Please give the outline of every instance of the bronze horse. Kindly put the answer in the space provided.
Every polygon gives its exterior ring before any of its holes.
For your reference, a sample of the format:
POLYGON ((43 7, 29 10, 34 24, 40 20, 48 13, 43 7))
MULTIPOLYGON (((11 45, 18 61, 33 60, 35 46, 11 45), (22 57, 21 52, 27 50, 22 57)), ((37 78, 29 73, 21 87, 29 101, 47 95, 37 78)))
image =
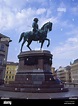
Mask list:
POLYGON ((27 32, 23 32, 20 37, 19 42, 20 43, 23 38, 23 42, 21 46, 21 53, 22 51, 23 46, 26 41, 28 42, 27 47, 31 50, 32 50, 29 45, 30 45, 32 41, 40 41, 38 42, 42 44, 41 45, 40 49, 42 49, 43 44, 46 39, 48 41, 47 48, 50 44, 50 41, 47 37, 48 30, 49 31, 53 30, 52 29, 52 23, 50 22, 48 22, 44 24, 41 28, 40 30, 39 28, 39 34, 38 32, 39 36, 38 34, 39 38, 36 38, 36 37, 33 33, 32 31, 27 32))

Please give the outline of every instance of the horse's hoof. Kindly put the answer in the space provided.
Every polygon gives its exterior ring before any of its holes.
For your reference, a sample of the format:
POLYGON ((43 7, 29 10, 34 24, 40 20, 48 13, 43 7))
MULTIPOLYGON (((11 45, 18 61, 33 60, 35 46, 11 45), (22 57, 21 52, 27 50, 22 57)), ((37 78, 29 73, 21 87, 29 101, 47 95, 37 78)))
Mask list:
POLYGON ((41 51, 43 51, 41 47, 40 50, 41 51))
POLYGON ((32 49, 29 50, 32 51, 32 49))
POLYGON ((22 52, 22 50, 19 51, 22 52))

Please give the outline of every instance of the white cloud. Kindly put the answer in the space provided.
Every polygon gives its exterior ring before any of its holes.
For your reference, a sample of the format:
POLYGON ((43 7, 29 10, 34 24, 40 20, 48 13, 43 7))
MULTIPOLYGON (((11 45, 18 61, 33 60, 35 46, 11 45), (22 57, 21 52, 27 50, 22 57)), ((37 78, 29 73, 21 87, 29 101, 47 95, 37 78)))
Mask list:
POLYGON ((76 45, 65 44, 64 46, 64 44, 60 46, 55 48, 52 52, 53 56, 53 64, 55 67, 59 67, 60 65, 65 67, 66 66, 70 64, 70 60, 72 63, 72 60, 74 60, 78 58, 78 44, 77 46, 78 42, 76 45))
POLYGON ((45 0, 26 0, 29 2, 36 2, 41 3, 47 1, 45 0))
POLYGON ((77 12, 78 14, 78 4, 77 6, 70 8, 72 14, 77 15, 78 15, 77 12))
POLYGON ((68 21, 70 20, 64 20, 66 21, 62 21, 61 24, 63 27, 72 28, 75 26, 73 24, 68 21))
MULTIPOLYGON (((39 26, 41 27, 45 22, 50 21, 54 24, 58 22, 60 16, 59 15, 55 16, 52 16, 51 11, 52 13, 51 9, 52 9, 51 7, 46 9, 47 8, 42 8, 42 7, 37 9, 35 8, 30 7, 32 8, 25 8, 28 2, 31 2, 28 0, 23 0, 25 1, 19 0, 3 0, 3 3, 2 0, 0 2, 1 2, 0 7, 2 4, 2 7, 0 9, 0 29, 1 31, 14 29, 15 30, 19 32, 23 31, 27 31, 32 29, 32 24, 33 18, 37 16, 38 17, 40 16, 39 26)), ((34 0, 35 2, 42 3, 44 2, 45 0, 42 1, 42 0, 39 1, 34 0)), ((33 0, 31 1, 32 3, 33 1, 33 0)))
POLYGON ((78 38, 76 37, 74 38, 70 38, 69 37, 68 42, 73 43, 78 43, 78 38))
POLYGON ((63 3, 65 2, 61 2, 58 8, 57 9, 58 12, 66 12, 66 5, 63 3))
POLYGON ((22 0, 18 1, 18 0, 17 1, 13 0, 4 0, 4 3, 1 2, 0 6, 1 5, 3 4, 2 8, 0 8, 0 29, 1 31, 14 29, 15 30, 20 31, 18 32, 31 30, 32 26, 32 21, 33 21, 32 19, 37 16, 40 15, 41 15, 40 22, 39 24, 41 25, 45 24, 43 23, 45 22, 48 21, 56 22, 57 21, 56 17, 54 17, 50 18, 45 15, 45 18, 44 16, 45 12, 47 14, 49 10, 48 11, 44 8, 37 8, 39 9, 31 8, 22 8, 22 6, 23 6, 25 2, 29 2, 26 0, 26 1, 24 0, 24 3, 19 3, 23 1, 22 0), (43 19, 45 21, 43 22, 43 19), (15 6, 18 5, 17 7, 15 6))
POLYGON ((20 0, 2 0, 2 1, 5 5, 6 6, 10 7, 12 9, 16 8, 19 9, 23 7, 27 2, 29 0, 22 0, 24 1, 20 0))
POLYGON ((58 46, 57 46, 52 50, 53 58, 53 65, 55 65, 55 67, 59 67, 60 65, 65 66, 70 64, 70 60, 72 63, 73 61, 74 60, 78 58, 78 27, 75 26, 73 29, 68 32, 66 32, 66 34, 68 37, 66 41, 63 40, 63 41, 58 44, 58 46))
POLYGON ((46 9, 44 8, 39 8, 41 9, 37 9, 36 14, 38 15, 42 14, 46 12, 46 9))
POLYGON ((0 9, 0 30, 7 30, 12 28, 17 29, 18 29, 18 32, 21 28, 23 30, 27 29, 31 29, 27 26, 30 25, 30 23, 34 16, 35 16, 36 10, 34 10, 30 8, 26 9, 22 9, 21 11, 15 11, 17 12, 12 11, 9 7, 5 7, 2 9, 0 9))
POLYGON ((54 53, 55 57, 56 58, 63 59, 67 59, 65 58, 70 59, 77 58, 78 56, 78 34, 77 36, 78 30, 77 29, 75 30, 75 29, 69 33, 75 34, 74 35, 74 36, 69 38, 64 42, 60 43, 60 46, 58 46, 51 52, 54 53))
POLYGON ((65 33, 68 35, 70 35, 74 36, 78 35, 78 27, 76 26, 77 27, 72 27, 74 28, 70 31, 65 33))
POLYGON ((6 29, 11 28, 12 28, 13 25, 14 15, 9 9, 10 8, 5 8, 5 7, 1 9, 0 10, 0 29, 2 30, 8 28, 6 29))
POLYGON ((60 7, 56 9, 58 10, 56 11, 61 12, 66 12, 66 8, 62 8, 60 7))

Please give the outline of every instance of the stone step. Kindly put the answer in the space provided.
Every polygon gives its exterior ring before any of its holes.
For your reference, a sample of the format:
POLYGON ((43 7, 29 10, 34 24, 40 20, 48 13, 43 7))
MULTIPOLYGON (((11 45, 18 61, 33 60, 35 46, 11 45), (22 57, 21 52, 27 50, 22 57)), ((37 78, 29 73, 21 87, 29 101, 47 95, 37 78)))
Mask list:
MULTIPOLYGON (((34 84, 36 83, 34 82, 43 84, 45 85, 48 84, 50 85, 53 84, 57 84, 57 82, 55 81, 42 81, 44 82, 40 81, 31 81, 27 80, 29 81, 15 81, 9 82, 10 86, 12 83, 12 85, 17 84, 31 84, 29 85, 34 84)), ((6 83, 5 86, 7 85, 6 83)))
POLYGON ((69 90, 66 88, 20 88, 8 87, 10 88, 6 87, 2 87, 2 90, 0 86, 0 90, 8 91, 21 92, 34 93, 52 93, 63 92, 67 92, 69 90))
POLYGON ((47 93, 52 93, 50 92, 54 93, 61 92, 65 92, 69 90, 65 88, 43 88, 39 89, 41 88, 36 89, 32 88, 32 89, 27 88, 29 89, 25 89, 21 88, 20 91, 23 92, 29 92, 34 93, 38 92, 39 93, 44 93, 42 92, 47 93))
POLYGON ((13 83, 13 81, 8 84, 32 84, 34 82, 32 81, 22 81, 18 80, 20 81, 14 81, 13 83))
POLYGON ((6 85, 6 87, 10 87, 23 88, 39 88, 37 87, 44 88, 62 88, 60 87, 64 88, 64 85, 55 84, 51 85, 47 84, 49 85, 42 84, 40 85, 34 84, 30 84, 32 85, 28 84, 27 85, 25 84, 8 84, 10 85, 6 85))

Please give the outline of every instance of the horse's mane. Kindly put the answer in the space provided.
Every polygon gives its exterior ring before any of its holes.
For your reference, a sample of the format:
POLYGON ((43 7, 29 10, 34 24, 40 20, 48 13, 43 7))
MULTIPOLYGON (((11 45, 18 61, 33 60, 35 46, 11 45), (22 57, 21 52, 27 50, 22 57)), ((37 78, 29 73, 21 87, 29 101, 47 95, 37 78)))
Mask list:
POLYGON ((41 28, 41 30, 43 30, 45 25, 47 25, 49 22, 45 23, 41 28))

